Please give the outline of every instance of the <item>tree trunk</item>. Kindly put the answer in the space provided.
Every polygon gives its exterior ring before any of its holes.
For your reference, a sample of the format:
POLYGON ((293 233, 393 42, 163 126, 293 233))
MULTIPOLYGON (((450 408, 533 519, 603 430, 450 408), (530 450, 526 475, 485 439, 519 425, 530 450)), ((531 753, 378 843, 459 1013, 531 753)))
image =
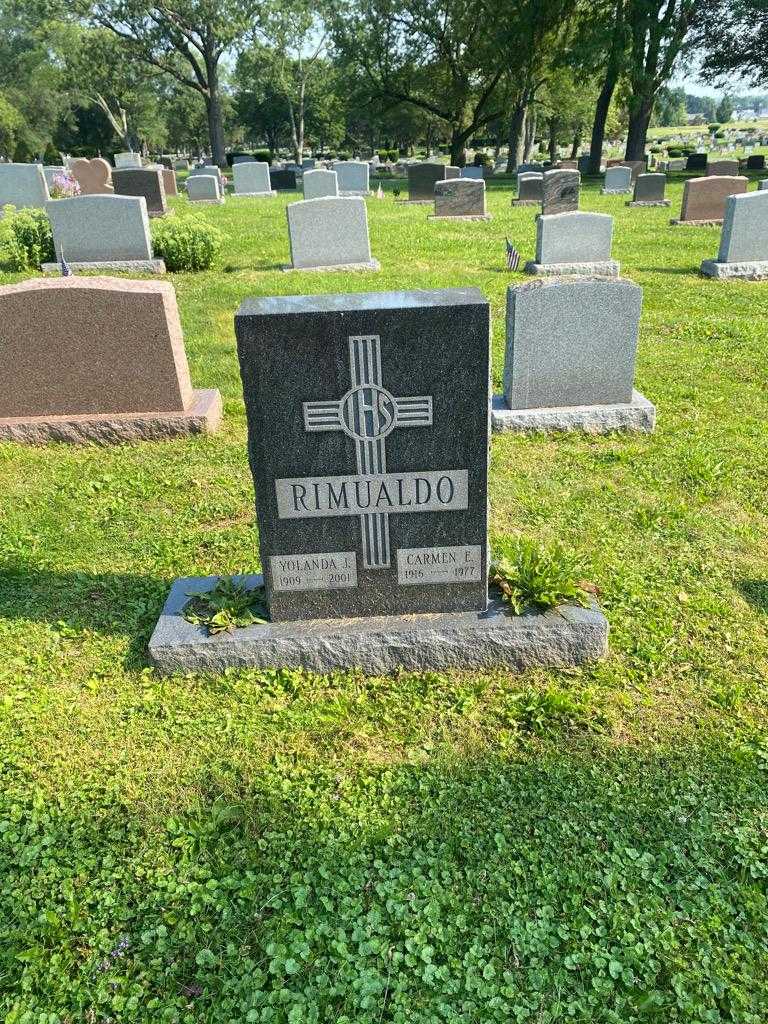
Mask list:
POLYGON ((222 168, 226 165, 223 120, 219 93, 217 69, 212 63, 208 68, 208 90, 205 96, 211 154, 214 163, 222 168))
POLYGON ((645 96, 640 98, 630 113, 628 132, 625 154, 625 160, 641 160, 645 158, 645 151, 648 129, 655 96, 645 96))
POLYGON ((522 162, 525 132, 526 106, 524 101, 520 100, 513 109, 509 127, 508 148, 507 173, 515 173, 518 165, 522 162))
POLYGON ((579 128, 574 134, 570 155, 570 159, 578 159, 579 151, 582 141, 582 132, 579 128))
POLYGON ((614 73, 613 69, 609 67, 596 103, 591 139, 589 171, 590 174, 599 174, 602 160, 602 154, 605 135, 605 126, 610 105, 616 86, 619 74, 614 73))
POLYGON ((465 146, 467 135, 466 131, 462 130, 459 125, 453 124, 452 131, 450 153, 450 162, 451 166, 464 167, 466 163, 466 150, 465 146))
POLYGON ((526 162, 530 161, 535 140, 537 121, 535 114, 531 109, 526 120, 525 137, 524 160, 526 162))
POLYGON ((557 160, 557 129, 558 123, 556 117, 551 117, 548 122, 549 136, 549 155, 550 161, 554 164, 557 160))

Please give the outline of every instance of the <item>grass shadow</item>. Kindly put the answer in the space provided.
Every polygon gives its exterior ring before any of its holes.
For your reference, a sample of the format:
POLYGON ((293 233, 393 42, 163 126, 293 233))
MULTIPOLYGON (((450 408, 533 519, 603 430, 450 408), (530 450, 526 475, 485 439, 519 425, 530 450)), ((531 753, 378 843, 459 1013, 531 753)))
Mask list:
POLYGON ((129 636, 129 647, 124 660, 126 669, 147 665, 146 646, 169 590, 169 582, 163 579, 124 573, 57 572, 20 565, 0 570, 0 618, 8 621, 29 619, 52 625, 63 623, 71 630, 93 632, 106 636, 129 636))
POLYGON ((737 589, 748 603, 761 612, 768 614, 768 579, 746 579, 738 582, 737 589))

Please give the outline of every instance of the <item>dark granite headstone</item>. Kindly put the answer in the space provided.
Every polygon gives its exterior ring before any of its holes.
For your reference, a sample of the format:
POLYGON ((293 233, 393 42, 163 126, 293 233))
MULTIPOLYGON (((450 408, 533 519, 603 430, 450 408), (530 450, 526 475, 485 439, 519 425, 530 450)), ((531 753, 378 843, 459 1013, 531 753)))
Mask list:
POLYGON ((261 559, 272 621, 485 609, 487 600, 487 492, 489 425, 489 304, 476 288, 454 290, 277 297, 245 300, 237 313, 235 325, 249 431, 249 455, 256 493, 261 559))
POLYGON ((686 170, 693 171, 706 171, 708 158, 706 153, 698 153, 694 154, 689 154, 686 163, 686 170))
POLYGON ((543 174, 536 172, 524 172, 519 174, 517 179, 518 187, 517 202, 541 202, 543 194, 543 174))
POLYGON ((758 154, 748 156, 746 167, 747 170, 764 170, 766 167, 766 160, 765 155, 758 154))
POLYGON ((142 196, 146 199, 147 212, 150 217, 163 216, 167 211, 166 198, 162 171, 155 169, 140 169, 127 168, 112 171, 112 180, 115 195, 142 196))
POLYGON ((584 154, 579 156, 578 161, 578 169, 581 174, 588 174, 590 167, 590 161, 591 159, 589 154, 584 154))
POLYGON ((544 172, 542 191, 542 213, 546 215, 577 211, 579 206, 580 173, 576 170, 553 170, 544 172))
POLYGON ((485 184, 483 180, 463 179, 454 179, 435 183, 434 195, 435 203, 434 217, 487 217, 485 199, 485 184))
POLYGON ((634 194, 634 202, 659 202, 665 200, 666 175, 662 173, 646 173, 638 175, 635 181, 634 194))
POLYGON ((432 201, 434 197, 434 186, 437 181, 446 180, 446 165, 439 163, 422 163, 408 165, 408 187, 409 201, 432 201))
POLYGON ((269 173, 271 190, 276 191, 296 190, 297 186, 296 173, 294 170, 280 169, 270 169, 269 173))

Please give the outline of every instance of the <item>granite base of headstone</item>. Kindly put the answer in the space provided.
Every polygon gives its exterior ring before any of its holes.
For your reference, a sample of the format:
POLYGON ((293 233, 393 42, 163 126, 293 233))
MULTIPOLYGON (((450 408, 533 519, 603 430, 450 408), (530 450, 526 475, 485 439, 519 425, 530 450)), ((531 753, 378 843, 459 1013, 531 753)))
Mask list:
POLYGON ((4 357, 14 366, 14 387, 0 395, 0 440, 28 444, 55 442, 109 444, 168 438, 214 431, 222 418, 221 396, 217 390, 194 390, 191 384, 174 290, 167 282, 110 279, 106 277, 37 278, 0 288, 0 318, 8 331, 4 357))
POLYGON ((492 405, 492 427, 495 432, 579 431, 596 434, 618 431, 652 432, 655 426, 655 407, 633 387, 642 291, 635 283, 621 279, 573 278, 560 280, 541 280, 509 288, 507 298, 507 337, 504 376, 504 393, 494 397, 492 405))
POLYGON ((540 277, 563 276, 618 277, 620 268, 619 263, 611 258, 613 219, 610 215, 580 211, 568 213, 539 216, 536 221, 536 255, 534 260, 526 263, 524 269, 526 273, 540 277))
POLYGON ((727 203, 717 259, 702 261, 701 273, 708 277, 723 279, 738 279, 756 281, 768 279, 768 191, 757 191, 729 197, 727 203))
POLYGON ((213 589, 216 576, 177 580, 149 643, 149 655, 159 671, 223 670, 231 666, 299 667, 323 673, 349 668, 376 675, 398 670, 511 669, 576 665, 602 657, 607 647, 607 623, 595 605, 514 617, 489 588, 488 497, 490 322, 488 303, 477 289, 260 298, 244 301, 234 321, 248 424, 248 450, 256 498, 262 574, 242 578, 245 587, 262 587, 271 621, 212 636, 183 616, 191 595, 213 589))

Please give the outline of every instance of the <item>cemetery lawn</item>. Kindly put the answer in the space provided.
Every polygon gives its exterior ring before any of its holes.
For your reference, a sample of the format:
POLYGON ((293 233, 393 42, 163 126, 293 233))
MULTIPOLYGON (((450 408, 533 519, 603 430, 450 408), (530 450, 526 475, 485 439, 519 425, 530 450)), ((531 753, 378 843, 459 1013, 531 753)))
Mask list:
POLYGON ((718 229, 668 227, 681 201, 682 175, 669 186, 672 209, 630 210, 588 181, 581 206, 616 215, 614 256, 645 291, 636 387, 659 407, 659 427, 653 436, 495 437, 492 445, 491 534, 560 542, 580 558, 583 576, 597 585, 611 628, 608 660, 584 669, 509 675, 400 674, 390 678, 247 671, 160 679, 147 664, 146 642, 174 577, 256 570, 258 554, 232 316, 246 295, 478 286, 492 302, 495 388, 503 370, 505 289, 525 278, 503 270, 504 235, 532 257, 535 210, 510 208, 510 189, 490 187, 491 223, 430 222, 427 208, 369 200, 372 252, 383 264, 380 274, 283 274, 288 255, 284 197, 198 209, 227 235, 221 266, 213 272, 174 275, 194 385, 222 389, 226 420, 215 437, 107 449, 0 445, 0 1018, 3 1024, 246 1024, 497 1022, 605 1024, 764 1024, 768 1017, 768 570, 768 393, 768 285, 700 278, 699 263, 717 252, 718 229))

